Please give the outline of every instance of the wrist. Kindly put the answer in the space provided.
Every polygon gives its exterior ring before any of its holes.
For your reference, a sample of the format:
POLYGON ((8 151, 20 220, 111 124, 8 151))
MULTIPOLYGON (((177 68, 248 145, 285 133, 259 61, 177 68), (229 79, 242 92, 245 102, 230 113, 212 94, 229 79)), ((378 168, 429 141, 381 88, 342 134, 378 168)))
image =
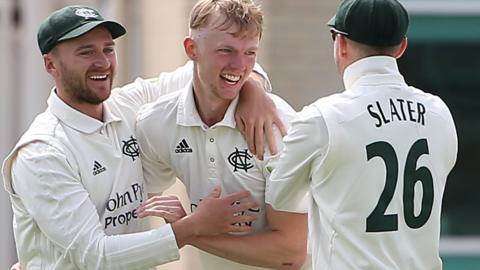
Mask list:
POLYGON ((189 215, 182 218, 171 224, 172 229, 175 235, 176 240, 179 248, 183 247, 185 245, 191 244, 192 241, 199 233, 195 225, 195 223, 192 219, 191 215, 189 215))
POLYGON ((269 82, 262 74, 255 71, 255 70, 251 72, 251 73, 248 80, 246 81, 250 81, 255 84, 260 88, 264 90, 264 92, 271 92, 271 88, 269 82))

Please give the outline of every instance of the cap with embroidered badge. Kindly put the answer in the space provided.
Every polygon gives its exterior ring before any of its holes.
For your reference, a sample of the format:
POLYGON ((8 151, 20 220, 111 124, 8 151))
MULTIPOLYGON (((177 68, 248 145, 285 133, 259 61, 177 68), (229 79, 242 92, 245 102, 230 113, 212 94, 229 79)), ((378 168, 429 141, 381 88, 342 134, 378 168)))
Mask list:
POLYGON ((327 24, 332 30, 345 36, 350 39, 367 45, 376 46, 392 46, 400 44, 406 34, 408 28, 409 20, 408 14, 405 8, 396 0, 344 0, 340 5, 335 15, 327 24))
POLYGON ((44 55, 49 52, 61 41, 72 39, 80 36, 88 32, 98 26, 105 26, 110 32, 113 39, 124 35, 126 32, 125 28, 119 23, 112 21, 104 20, 102 16, 94 9, 84 6, 68 6, 54 12, 46 19, 42 23, 39 28, 37 35, 37 39, 40 50, 44 55))

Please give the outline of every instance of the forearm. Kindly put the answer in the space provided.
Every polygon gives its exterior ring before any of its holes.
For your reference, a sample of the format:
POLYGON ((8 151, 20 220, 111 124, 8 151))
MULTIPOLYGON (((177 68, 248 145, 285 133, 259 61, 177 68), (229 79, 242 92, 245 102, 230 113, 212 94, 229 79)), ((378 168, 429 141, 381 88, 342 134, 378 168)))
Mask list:
MULTIPOLYGON (((94 265, 100 265, 99 269, 147 269, 179 259, 179 255, 175 237, 169 225, 165 225, 158 229, 139 233, 113 236, 106 236, 103 241, 105 248, 103 253, 102 250, 92 251, 89 257, 97 260, 95 264, 89 262, 87 269, 95 269, 94 265)), ((97 245, 100 247, 103 245, 97 245)))
POLYGON ((302 241, 291 240, 291 235, 287 235, 279 231, 270 231, 249 235, 223 235, 212 237, 198 237, 193 240, 192 245, 207 252, 227 259, 241 263, 255 266, 266 267, 274 269, 299 269, 303 264, 306 254, 306 244, 302 241))

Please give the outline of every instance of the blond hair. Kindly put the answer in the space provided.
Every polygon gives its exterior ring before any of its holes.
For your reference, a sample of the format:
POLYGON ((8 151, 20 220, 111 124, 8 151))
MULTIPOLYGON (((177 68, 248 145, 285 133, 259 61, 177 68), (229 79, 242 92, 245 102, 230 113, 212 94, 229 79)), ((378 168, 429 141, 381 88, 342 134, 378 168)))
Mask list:
POLYGON ((224 21, 219 25, 219 29, 224 30, 229 28, 234 25, 239 26, 239 31, 234 35, 239 35, 245 33, 250 33, 261 37, 263 29, 263 13, 259 5, 258 5, 252 0, 200 0, 193 8, 190 15, 190 22, 189 24, 190 30, 194 30, 207 26, 210 15, 216 12, 218 12, 224 16, 224 21))

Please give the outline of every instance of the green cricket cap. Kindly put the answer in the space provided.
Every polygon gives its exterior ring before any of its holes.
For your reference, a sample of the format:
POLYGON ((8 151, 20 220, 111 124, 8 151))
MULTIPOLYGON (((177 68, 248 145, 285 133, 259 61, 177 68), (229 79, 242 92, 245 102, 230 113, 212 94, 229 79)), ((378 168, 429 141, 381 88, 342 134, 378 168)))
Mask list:
POLYGON ((54 12, 47 18, 43 21, 39 28, 37 35, 37 39, 40 50, 43 55, 51 51, 59 42, 79 37, 80 36, 99 26, 105 26, 110 32, 113 39, 121 36, 126 33, 126 29, 119 23, 112 21, 104 20, 102 16, 95 10, 89 7, 83 6, 68 6, 54 12))
POLYGON ((405 8, 396 0, 343 0, 340 5, 334 17, 326 24, 334 31, 344 35, 350 39, 367 45, 376 46, 392 46, 400 44, 406 34, 408 28, 409 20, 408 14, 405 8))

